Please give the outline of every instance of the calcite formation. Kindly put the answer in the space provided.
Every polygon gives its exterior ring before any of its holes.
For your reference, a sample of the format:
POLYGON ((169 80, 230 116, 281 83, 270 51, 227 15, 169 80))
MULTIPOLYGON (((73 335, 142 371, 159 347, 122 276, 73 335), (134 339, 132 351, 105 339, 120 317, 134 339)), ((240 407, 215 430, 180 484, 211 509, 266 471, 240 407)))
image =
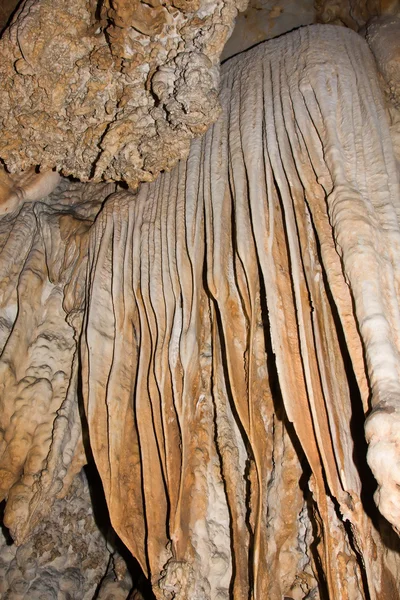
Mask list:
MULTIPOLYGON (((0 416, 1 436, 0 483, 7 502, 4 521, 16 541, 24 547, 51 510, 52 501, 63 502, 84 462, 93 459, 101 479, 112 526, 149 578, 156 598, 183 600, 304 599, 395 600, 400 598, 399 524, 400 339, 400 194, 398 170, 375 62, 366 42, 354 32, 333 26, 311 26, 261 45, 227 62, 222 69, 221 116, 202 139, 193 140, 188 158, 136 192, 110 184, 82 184, 44 173, 22 177, 3 175, 3 215, 0 221, 1 323, 2 338, 0 416), (374 482, 368 463, 378 484, 373 505, 374 482), (50 194, 37 201, 41 189, 50 194)), ((103 10, 114 27, 120 27, 118 5, 104 3, 103 10)), ((111 595, 118 586, 110 572, 104 582, 111 595)))
POLYGON ((395 14, 399 10, 400 6, 399 0, 315 0, 315 8, 318 21, 324 23, 331 23, 348 27, 356 31, 362 30, 370 19, 376 17, 383 15, 395 14))
POLYGON ((25 598, 34 600, 55 598, 62 599, 72 598, 84 600, 91 600, 95 595, 96 589, 106 574, 111 555, 106 540, 95 522, 87 483, 83 473, 76 477, 66 498, 55 502, 51 511, 36 529, 34 534, 26 544, 18 547, 11 545, 0 530, 0 597, 5 600, 21 600, 25 598))
POLYGON ((400 111, 400 46, 399 42, 400 28, 400 14, 394 15, 386 15, 382 17, 373 19, 369 23, 366 30, 366 38, 369 46, 374 55, 377 62, 378 69, 382 76, 389 99, 396 109, 400 111))
POLYGON ((16 172, 40 165, 43 170, 51 168, 84 181, 123 180, 135 187, 140 181, 151 181, 160 171, 169 169, 188 152, 190 139, 203 133, 218 116, 219 57, 225 42, 231 32, 238 9, 246 8, 247 0, 152 0, 147 2, 135 0, 129 2, 82 0, 25 0, 18 9, 11 25, 0 39, 0 124, 1 128, 0 157, 9 171, 16 172))
POLYGON ((41 173, 34 169, 30 169, 21 172, 15 176, 11 176, 2 168, 0 168, 0 215, 11 214, 23 203, 36 201, 50 194, 56 188, 60 181, 60 177, 57 172, 46 170, 41 173))
MULTIPOLYGON (((86 461, 82 439, 82 427, 78 401, 78 366, 77 343, 72 324, 66 320, 63 274, 72 260, 85 260, 77 248, 75 254, 60 256, 58 265, 48 226, 51 215, 46 215, 46 204, 30 202, 12 214, 5 214, 0 222, 1 303, 0 340, 1 353, 0 370, 0 454, 0 497, 8 497, 7 510, 11 508, 13 536, 18 543, 22 542, 48 511, 54 498, 65 494, 72 479, 86 461)), ((63 221, 63 233, 72 243, 76 230, 81 235, 91 224, 103 201, 116 187, 112 184, 101 184, 86 188, 63 179, 53 199, 63 221)), ((74 297, 78 299, 84 295, 84 287, 73 289, 74 297)), ((71 320, 80 318, 80 313, 73 313, 71 320)))

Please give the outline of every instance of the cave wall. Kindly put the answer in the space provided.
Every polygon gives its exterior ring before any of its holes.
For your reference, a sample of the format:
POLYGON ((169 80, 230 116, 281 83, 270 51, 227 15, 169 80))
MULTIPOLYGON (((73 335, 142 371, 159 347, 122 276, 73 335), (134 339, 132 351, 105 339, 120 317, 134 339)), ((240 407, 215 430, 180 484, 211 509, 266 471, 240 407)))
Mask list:
POLYGON ((333 24, 348 27, 356 31, 363 31, 367 22, 375 17, 396 15, 399 9, 399 0, 300 0, 296 1, 288 0, 250 0, 247 9, 243 12, 238 14, 234 31, 225 45, 221 58, 224 60, 241 52, 263 41, 279 36, 299 27, 316 23, 333 24))
POLYGON ((259 43, 286 33, 298 27, 315 23, 317 18, 317 11, 314 0, 286 0, 282 1, 276 0, 250 0, 247 9, 237 17, 234 31, 225 46, 221 58, 224 60, 241 52, 259 43))
POLYGON ((5 28, 10 18, 18 3, 18 0, 3 0, 0 6, 0 32, 5 28))
MULTIPOLYGON (((192 142, 188 158, 136 192, 114 183, 80 183, 45 170, 1 174, 2 212, 0 223, 1 320, 0 479, 7 530, 0 543, 0 564, 5 598, 148 598, 151 592, 136 582, 109 536, 117 534, 150 581, 156 598, 312 598, 399 598, 398 519, 398 391, 400 378, 398 304, 399 224, 397 18, 386 13, 365 26, 366 40, 344 28, 318 26, 299 30, 227 61, 222 68, 221 116, 203 137, 192 142), (97 467, 102 484, 91 499, 94 509, 105 495, 110 521, 105 532, 90 507, 88 483, 80 470, 86 462, 97 467)), ((107 19, 115 23, 114 6, 105 4, 107 19)))

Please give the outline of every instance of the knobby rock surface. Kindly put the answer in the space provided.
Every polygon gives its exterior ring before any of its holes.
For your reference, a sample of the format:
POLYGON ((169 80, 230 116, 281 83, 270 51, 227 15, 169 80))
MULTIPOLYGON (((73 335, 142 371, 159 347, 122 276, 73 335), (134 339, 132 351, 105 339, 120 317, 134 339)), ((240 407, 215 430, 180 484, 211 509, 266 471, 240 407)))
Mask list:
POLYGON ((1 128, 0 157, 9 171, 16 172, 40 165, 42 169, 54 168, 65 175, 72 175, 82 181, 125 181, 134 187, 141 181, 150 181, 162 170, 169 169, 188 153, 191 138, 201 135, 218 116, 219 56, 232 29, 238 9, 245 9, 247 0, 168 0, 164 3, 159 0, 125 2, 85 0, 25 0, 18 9, 11 25, 4 33, 0 41, 0 124, 1 128))
POLYGON ((95 595, 96 589, 106 575, 111 556, 107 543, 94 518, 87 481, 82 472, 74 480, 66 497, 61 500, 56 500, 50 513, 44 518, 28 541, 21 546, 11 545, 9 540, 0 531, 0 597, 5 600, 34 600, 56 598, 63 600, 70 598, 85 600, 91 600, 95 595))
POLYGON ((399 12, 400 6, 399 0, 315 0, 314 4, 315 6, 317 22, 334 24, 348 27, 356 31, 362 30, 370 19, 376 17, 393 15, 399 12))
POLYGON ((61 503, 90 450, 101 478, 112 526, 153 583, 154 596, 160 599, 243 600, 325 598, 387 600, 400 599, 399 539, 394 531, 400 522, 399 432, 400 428, 400 196, 398 169, 374 59, 365 41, 352 31, 331 26, 311 26, 259 46, 227 62, 222 69, 221 116, 202 139, 193 140, 188 158, 135 193, 109 184, 80 184, 62 180, 49 196, 35 201, 37 189, 51 190, 57 182, 28 183, 29 204, 16 194, 1 220, 2 393, 0 397, 2 497, 7 497, 5 523, 17 541, 26 545, 56 497, 61 503))

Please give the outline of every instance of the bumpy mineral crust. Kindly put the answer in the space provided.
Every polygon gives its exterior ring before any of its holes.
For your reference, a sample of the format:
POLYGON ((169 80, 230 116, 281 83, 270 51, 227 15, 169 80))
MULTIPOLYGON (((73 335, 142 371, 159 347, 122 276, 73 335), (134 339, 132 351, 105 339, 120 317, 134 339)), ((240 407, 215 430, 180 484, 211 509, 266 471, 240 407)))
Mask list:
POLYGON ((74 479, 67 497, 56 501, 53 505, 51 513, 42 520, 29 540, 21 546, 11 545, 6 531, 0 530, 0 597, 5 600, 73 599, 92 600, 107 570, 111 555, 105 538, 99 529, 93 511, 88 485, 83 472, 74 479))
POLYGON ((400 15, 390 15, 379 18, 373 19, 367 27, 366 36, 367 41, 375 57, 378 68, 383 77, 386 86, 386 90, 395 108, 400 109, 400 45, 399 41, 400 37, 400 15))
POLYGON ((93 0, 25 0, 0 42, 0 123, 2 131, 0 155, 10 172, 24 170, 33 165, 52 168, 83 180, 126 180, 132 187, 141 181, 150 181, 162 170, 169 169, 188 152, 190 139, 203 133, 219 115, 218 88, 219 74, 218 61, 225 42, 232 29, 237 10, 245 8, 247 0, 139 1, 98 3, 93 0))

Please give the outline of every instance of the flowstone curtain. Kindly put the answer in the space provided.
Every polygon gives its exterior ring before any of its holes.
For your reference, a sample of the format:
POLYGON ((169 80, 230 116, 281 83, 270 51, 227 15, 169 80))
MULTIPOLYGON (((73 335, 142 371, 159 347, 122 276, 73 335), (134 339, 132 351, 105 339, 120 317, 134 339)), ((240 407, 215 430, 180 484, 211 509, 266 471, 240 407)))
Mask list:
POLYGON ((393 522, 391 507, 397 474, 395 451, 399 384, 399 191, 396 167, 372 56, 360 36, 342 28, 312 26, 261 45, 228 62, 223 68, 222 91, 223 115, 202 139, 193 142, 188 159, 137 193, 121 192, 109 198, 90 232, 86 307, 81 347, 83 392, 91 446, 103 483, 113 526, 153 581, 155 593, 160 598, 258 598, 304 597, 359 598, 398 598, 398 558, 382 537, 391 535, 372 506, 362 420, 375 408, 368 422, 369 460, 380 485, 376 498, 383 514, 393 522))

